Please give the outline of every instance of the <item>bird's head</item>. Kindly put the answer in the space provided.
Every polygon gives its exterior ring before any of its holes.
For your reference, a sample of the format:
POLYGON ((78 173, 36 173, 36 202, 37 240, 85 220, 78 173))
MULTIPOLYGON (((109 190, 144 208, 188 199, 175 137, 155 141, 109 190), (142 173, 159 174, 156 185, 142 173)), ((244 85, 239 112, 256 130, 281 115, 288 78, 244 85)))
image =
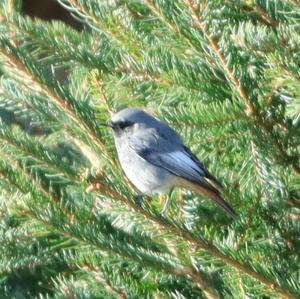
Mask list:
POLYGON ((100 123, 100 125, 104 125, 112 128, 114 132, 114 134, 118 136, 122 134, 122 133, 131 129, 135 125, 146 126, 144 127, 154 126, 158 121, 154 118, 142 110, 137 108, 132 107, 128 108, 127 108, 120 111, 112 117, 111 121, 110 121, 106 123, 100 123))

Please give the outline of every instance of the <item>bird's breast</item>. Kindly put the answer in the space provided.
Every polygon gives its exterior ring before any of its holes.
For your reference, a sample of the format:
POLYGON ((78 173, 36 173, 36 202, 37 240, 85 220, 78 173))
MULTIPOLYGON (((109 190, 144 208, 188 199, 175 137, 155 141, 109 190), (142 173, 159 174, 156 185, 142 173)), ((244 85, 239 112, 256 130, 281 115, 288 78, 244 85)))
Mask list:
POLYGON ((164 193, 169 191, 174 185, 173 180, 172 182, 174 176, 166 170, 160 167, 158 167, 150 163, 139 156, 126 142, 116 142, 116 146, 119 160, 122 168, 128 178, 135 187, 141 192, 145 194, 150 195, 154 193, 164 193))

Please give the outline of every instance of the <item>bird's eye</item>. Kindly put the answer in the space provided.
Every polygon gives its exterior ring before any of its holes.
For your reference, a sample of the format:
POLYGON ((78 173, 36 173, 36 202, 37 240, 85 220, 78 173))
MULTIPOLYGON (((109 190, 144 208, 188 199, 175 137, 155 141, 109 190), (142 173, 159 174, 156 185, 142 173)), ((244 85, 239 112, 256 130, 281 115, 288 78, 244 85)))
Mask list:
POLYGON ((124 130, 124 129, 133 125, 133 123, 128 121, 121 121, 116 123, 115 122, 115 127, 118 129, 124 130))

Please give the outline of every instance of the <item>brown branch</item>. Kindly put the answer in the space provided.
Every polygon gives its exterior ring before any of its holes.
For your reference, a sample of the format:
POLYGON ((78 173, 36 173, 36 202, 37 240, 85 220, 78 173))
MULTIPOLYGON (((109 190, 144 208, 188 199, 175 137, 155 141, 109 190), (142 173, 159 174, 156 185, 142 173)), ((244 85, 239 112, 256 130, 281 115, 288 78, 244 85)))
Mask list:
POLYGON ((117 290, 111 283, 103 274, 101 276, 101 269, 91 265, 85 265, 80 267, 80 268, 88 273, 92 273, 97 281, 101 283, 109 293, 120 299, 126 299, 127 297, 125 292, 120 290, 117 290))
MULTIPOLYGON (((23 178, 24 178, 33 185, 35 189, 39 192, 40 196, 44 196, 49 199, 54 206, 63 213, 65 218, 69 220, 71 224, 72 223, 74 219, 74 214, 68 210, 61 204, 61 200, 45 186, 38 180, 34 177, 30 171, 29 169, 28 172, 21 166, 19 162, 14 163, 16 168, 22 173, 23 178)), ((10 176, 9 178, 6 173, 0 168, 0 174, 16 188, 22 192, 22 193, 27 194, 29 190, 23 190, 18 183, 12 180, 10 176)), ((11 163, 13 163, 12 160, 9 159, 9 155, 5 153, 3 153, 7 156, 7 160, 10 160, 11 163)))
POLYGON ((0 52, 6 59, 6 63, 10 63, 9 67, 13 67, 18 70, 24 75, 20 77, 16 76, 15 79, 22 83, 26 80, 30 81, 24 83, 32 83, 30 84, 26 84, 26 87, 36 92, 43 94, 47 97, 51 99, 55 104, 69 116, 71 120, 79 126, 88 136, 98 148, 104 155, 107 160, 114 166, 114 161, 110 157, 103 143, 99 139, 95 131, 85 124, 76 114, 76 113, 68 102, 65 101, 61 98, 49 87, 45 84, 41 82, 35 77, 31 73, 21 61, 17 57, 7 54, 6 55, 6 50, 2 47, 0 47, 0 52))
POLYGON ((207 278, 207 275, 204 274, 191 267, 185 267, 181 269, 180 268, 178 273, 173 273, 184 277, 190 277, 203 292, 205 296, 209 299, 217 299, 221 298, 220 296, 207 278))
POLYGON ((178 226, 176 226, 163 218, 159 218, 135 203, 123 196, 117 192, 99 182, 98 188, 101 192, 107 195, 124 204, 132 210, 142 215, 153 223, 158 230, 162 232, 169 231, 178 237, 183 241, 188 243, 194 250, 203 250, 209 254, 217 258, 236 269, 266 285, 272 292, 276 292, 284 298, 293 299, 297 298, 293 294, 286 290, 280 287, 276 282, 269 279, 251 269, 247 264, 243 264, 235 260, 223 253, 216 247, 212 244, 202 239, 197 239, 194 235, 178 226))
MULTIPOLYGON (((251 151, 254 162, 257 175, 259 179, 259 183, 260 183, 263 189, 263 191, 262 196, 257 197, 256 202, 251 209, 248 214, 250 215, 254 213, 254 211, 258 205, 260 198, 262 198, 266 200, 268 199, 267 193, 265 189, 265 184, 262 173, 262 166, 257 153, 257 148, 255 142, 251 139, 250 144, 251 144, 251 151)), ((295 247, 294 242, 290 236, 290 235, 285 229, 280 227, 278 223, 274 220, 272 216, 268 215, 264 217, 264 221, 266 221, 270 226, 271 224, 272 228, 278 231, 282 238, 286 243, 285 245, 288 247, 290 251, 294 251, 295 247)), ((251 217, 248 221, 252 221, 253 217, 251 217)))
POLYGON ((108 98, 106 95, 105 91, 105 87, 103 79, 101 77, 100 71, 99 73, 98 71, 95 77, 94 83, 95 87, 97 85, 99 86, 99 90, 100 94, 102 97, 102 101, 104 104, 111 117, 114 115, 114 111, 113 111, 108 98))
POLYGON ((211 35, 207 32, 206 27, 199 17, 192 1, 190 0, 182 0, 188 7, 191 13, 192 19, 194 20, 195 24, 201 31, 208 41, 211 48, 221 63, 228 77, 232 83, 235 87, 239 95, 244 101, 248 114, 251 115, 257 114, 256 110, 248 95, 246 91, 235 76, 232 70, 229 66, 224 55, 219 48, 215 39, 211 37, 211 35))
POLYGON ((254 5, 254 10, 260 17, 263 22, 268 25, 272 27, 272 28, 276 28, 279 24, 279 22, 275 20, 274 20, 269 16, 268 15, 264 9, 257 4, 254 5))
POLYGON ((300 2, 297 0, 288 0, 288 1, 297 6, 300 7, 300 2))
MULTIPOLYGON (((181 267, 176 268, 174 267, 171 271, 172 274, 176 276, 190 277, 203 292, 208 299, 219 299, 220 297, 216 291, 212 286, 206 277, 206 276, 201 273, 201 276, 199 276, 199 272, 195 271, 192 267, 181 267)), ((86 271, 93 273, 96 279, 97 280, 104 285, 108 292, 112 293, 114 295, 118 298, 127 298, 126 294, 123 292, 115 289, 111 282, 102 275, 100 274, 101 270, 90 265, 86 265, 80 268, 86 271)))
MULTIPOLYGON (((186 266, 182 268, 176 268, 172 273, 178 276, 191 277, 198 287, 205 293, 206 297, 210 299, 214 298, 215 299, 219 298, 219 296, 212 286, 210 282, 205 275, 200 272, 196 271, 196 269, 191 266, 186 266)), ((86 190, 86 192, 95 192, 100 191, 110 197, 116 198, 118 196, 117 200, 124 204, 128 208, 136 212, 139 211, 143 211, 147 213, 147 215, 151 215, 155 218, 152 219, 158 219, 150 213, 146 212, 141 206, 135 204, 118 193, 108 187, 102 183, 103 178, 101 173, 97 173, 97 178, 86 190)), ((164 230, 159 227, 156 223, 152 221, 156 228, 163 234, 164 230)), ((174 250, 170 250, 176 257, 180 260, 177 254, 174 250)), ((168 247, 170 249, 170 244, 168 244, 168 240, 164 240, 168 247)))
POLYGON ((7 138, 7 136, 2 134, 0 129, 0 141, 1 139, 7 144, 9 144, 25 155, 31 156, 35 161, 41 164, 47 165, 49 168, 57 172, 57 173, 61 173, 72 182, 76 181, 80 178, 78 177, 80 176, 71 174, 58 166, 57 164, 51 163, 49 161, 45 160, 29 151, 24 147, 20 147, 18 143, 14 142, 14 140, 9 138, 7 138))
POLYGON ((120 29, 123 29, 122 24, 119 25, 119 30, 117 30, 117 33, 110 29, 105 22, 101 22, 91 11, 77 0, 69 0, 68 2, 70 3, 73 8, 88 18, 100 29, 104 32, 111 38, 115 40, 119 45, 130 50, 131 50, 131 53, 136 60, 140 59, 139 58, 139 54, 135 51, 132 51, 134 49, 132 47, 128 47, 124 41, 124 36, 126 35, 118 34, 120 29))
MULTIPOLYGON (((247 114, 254 124, 259 125, 265 133, 267 133, 278 152, 278 156, 283 157, 291 166, 295 170, 296 175, 300 177, 300 168, 297 164, 295 157, 290 156, 285 150, 283 146, 279 141, 273 134, 272 128, 272 124, 266 122, 254 105, 250 99, 244 87, 240 83, 238 79, 235 76, 232 69, 229 66, 224 55, 219 48, 216 40, 210 36, 206 29, 206 27, 199 17, 197 13, 197 8, 191 0, 182 0, 188 7, 190 11, 192 17, 196 25, 201 31, 206 38, 212 50, 218 59, 221 63, 230 82, 232 83, 238 94, 243 101, 246 107, 247 114)), ((145 4, 152 10, 154 14, 158 16, 165 25, 176 33, 182 35, 187 40, 189 40, 189 37, 177 27, 170 23, 160 12, 155 6, 151 0, 145 0, 145 4)), ((198 50, 199 47, 194 45, 190 42, 189 44, 198 50)), ((205 4, 201 1, 202 9, 205 4)))
MULTIPOLYGON (((179 276, 186 277, 190 277, 195 284, 203 291, 208 299, 216 299, 220 298, 211 284, 209 280, 203 273, 196 271, 192 266, 188 266, 178 265, 180 266, 168 267, 163 269, 167 272, 179 276)), ((20 170, 25 178, 29 181, 34 181, 34 184, 38 191, 46 197, 59 209, 64 212, 64 216, 69 222, 73 224, 75 220, 75 215, 64 209, 60 202, 60 198, 56 197, 50 190, 41 184, 33 178, 27 173, 18 165, 17 166, 20 170)), ((47 222, 44 218, 41 218, 37 215, 28 210, 26 213, 28 213, 34 218, 58 230, 62 234, 68 237, 68 238, 80 240, 86 243, 91 243, 88 240, 80 238, 81 237, 71 235, 70 233, 66 231, 56 227, 52 224, 47 222)), ((2 176, 14 186, 23 193, 27 194, 29 190, 24 190, 20 187, 18 183, 12 180, 12 178, 7 176, 7 173, 0 168, 0 176, 2 176)), ((131 202, 117 193, 114 193, 124 200, 129 203, 131 202)), ((103 186, 98 185, 98 190, 100 187, 103 192, 103 186)), ((128 255, 127 257, 134 260, 133 256, 128 255)), ((132 207, 136 207, 136 205, 132 203, 132 207)), ((94 243, 92 245, 97 247, 94 243)), ((107 250, 107 248, 104 249, 107 250)))
POLYGON ((200 18, 192 1, 193 0, 182 0, 187 6, 196 25, 201 31, 206 38, 211 48, 218 59, 221 63, 229 79, 235 88, 238 94, 243 101, 247 109, 247 114, 255 124, 260 126, 265 133, 267 133, 278 152, 279 156, 284 157, 287 162, 291 165, 297 175, 300 177, 300 168, 294 160, 295 157, 292 157, 288 155, 283 146, 279 141, 273 134, 272 128, 272 124, 267 123, 264 118, 260 115, 259 111, 254 105, 248 95, 245 89, 238 79, 234 74, 233 70, 229 66, 225 57, 221 50, 218 46, 217 42, 207 31, 205 25, 200 18))
POLYGON ((272 215, 266 215, 264 218, 265 222, 271 226, 276 230, 277 230, 282 239, 285 240, 286 246, 290 252, 291 253, 298 253, 296 250, 295 242, 291 236, 291 234, 284 228, 280 226, 277 220, 272 217, 272 215))
POLYGON ((300 214, 298 213, 289 212, 288 215, 293 221, 300 221, 300 214))
POLYGON ((299 209, 300 209, 300 199, 297 199, 293 197, 292 197, 288 199, 288 203, 293 206, 299 209))

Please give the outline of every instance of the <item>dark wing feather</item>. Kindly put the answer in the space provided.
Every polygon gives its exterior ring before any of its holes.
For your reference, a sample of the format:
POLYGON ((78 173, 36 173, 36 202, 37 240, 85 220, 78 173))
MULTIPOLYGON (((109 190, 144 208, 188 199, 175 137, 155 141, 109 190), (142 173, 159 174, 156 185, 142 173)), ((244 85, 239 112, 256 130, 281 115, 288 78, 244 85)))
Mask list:
MULTIPOLYGON (((214 182, 217 181, 207 170, 192 152, 180 142, 172 142, 163 137, 157 129, 149 128, 137 132, 128 137, 129 139, 129 145, 140 157, 156 166, 163 168, 176 175, 195 182, 202 181, 206 178, 210 179, 214 182)), ((220 182, 215 184, 220 185, 220 182)))
POLYGON ((190 157, 198 166, 204 173, 206 178, 219 188, 223 189, 223 187, 222 183, 213 176, 207 169, 204 165, 192 152, 188 147, 184 146, 183 147, 185 151, 190 157))
POLYGON ((225 202, 219 190, 213 186, 216 185, 222 187, 221 183, 211 175, 201 162, 198 159, 188 148, 181 143, 172 143, 161 136, 156 129, 149 128, 128 136, 129 140, 129 146, 143 159, 156 166, 164 169, 175 175, 183 178, 186 183, 182 186, 190 187, 194 190, 209 197, 222 207, 232 216, 236 216, 236 214, 229 204, 225 202))

